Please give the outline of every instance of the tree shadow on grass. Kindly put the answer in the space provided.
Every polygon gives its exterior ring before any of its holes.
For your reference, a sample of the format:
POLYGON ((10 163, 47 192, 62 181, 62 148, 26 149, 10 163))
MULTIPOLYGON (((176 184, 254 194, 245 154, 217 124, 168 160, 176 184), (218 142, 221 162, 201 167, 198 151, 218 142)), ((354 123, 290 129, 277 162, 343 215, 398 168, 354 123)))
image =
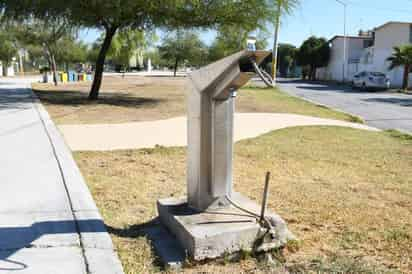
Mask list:
POLYGON ((154 106, 166 100, 162 99, 132 96, 124 93, 116 92, 105 92, 100 94, 98 100, 88 100, 88 95, 86 92, 82 92, 74 90, 63 91, 43 90, 33 90, 43 103, 53 105, 63 105, 76 107, 79 106, 87 106, 104 105, 124 107, 137 108, 144 106, 154 106))
POLYGON ((160 221, 158 218, 156 218, 152 220, 145 223, 137 224, 132 225, 125 228, 117 228, 110 226, 106 224, 106 228, 108 232, 122 238, 135 238, 148 236, 149 232, 154 228, 160 226, 161 226, 160 221))
POLYGON ((124 228, 118 228, 112 227, 106 224, 106 228, 109 234, 115 235, 122 238, 139 238, 143 237, 149 240, 152 251, 156 255, 154 259, 154 267, 159 268, 163 268, 169 264, 174 264, 180 262, 184 262, 186 259, 186 252, 173 235, 161 224, 159 219, 157 218, 145 223, 137 224, 124 228))

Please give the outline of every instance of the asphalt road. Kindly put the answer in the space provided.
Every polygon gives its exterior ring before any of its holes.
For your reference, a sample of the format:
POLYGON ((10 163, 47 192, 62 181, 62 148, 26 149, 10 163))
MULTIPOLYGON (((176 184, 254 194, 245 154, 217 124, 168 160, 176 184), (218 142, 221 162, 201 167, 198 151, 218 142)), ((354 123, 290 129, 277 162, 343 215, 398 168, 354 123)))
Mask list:
POLYGON ((395 129, 412 133, 412 95, 403 94, 391 92, 364 92, 353 90, 349 87, 322 83, 315 83, 299 80, 292 80, 280 79, 278 85, 283 91, 295 96, 301 97, 317 103, 322 104, 352 114, 362 117, 368 125, 382 129, 395 129))

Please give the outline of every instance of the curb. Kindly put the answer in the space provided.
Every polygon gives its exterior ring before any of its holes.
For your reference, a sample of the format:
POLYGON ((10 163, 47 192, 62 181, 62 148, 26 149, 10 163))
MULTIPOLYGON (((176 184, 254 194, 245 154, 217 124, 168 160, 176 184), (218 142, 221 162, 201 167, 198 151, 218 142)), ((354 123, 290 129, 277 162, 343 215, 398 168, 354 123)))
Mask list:
POLYGON ((32 96, 34 106, 37 111, 54 150, 56 159, 60 167, 63 178, 66 183, 65 185, 68 197, 70 201, 79 236, 87 271, 88 274, 123 274, 124 272, 121 263, 115 250, 111 239, 107 231, 102 218, 89 190, 81 173, 71 153, 62 136, 46 110, 36 95, 31 88, 31 84, 27 84, 25 88, 27 88, 32 96))

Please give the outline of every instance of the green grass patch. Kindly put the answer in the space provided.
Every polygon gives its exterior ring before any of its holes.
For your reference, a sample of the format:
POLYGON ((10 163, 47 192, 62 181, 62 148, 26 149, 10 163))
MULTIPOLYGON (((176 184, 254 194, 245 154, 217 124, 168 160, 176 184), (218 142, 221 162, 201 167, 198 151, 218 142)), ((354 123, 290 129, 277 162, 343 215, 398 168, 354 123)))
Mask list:
POLYGON ((292 113, 317 117, 341 120, 358 123, 363 123, 363 120, 358 117, 331 109, 325 106, 309 102, 300 98, 295 97, 283 92, 276 88, 247 87, 240 89, 238 99, 237 97, 236 105, 240 112, 264 112, 287 113, 292 113), (260 106, 258 111, 255 106, 260 106))
POLYGON ((394 129, 384 131, 392 137, 397 138, 403 141, 412 141, 412 135, 396 130, 392 130, 394 129))

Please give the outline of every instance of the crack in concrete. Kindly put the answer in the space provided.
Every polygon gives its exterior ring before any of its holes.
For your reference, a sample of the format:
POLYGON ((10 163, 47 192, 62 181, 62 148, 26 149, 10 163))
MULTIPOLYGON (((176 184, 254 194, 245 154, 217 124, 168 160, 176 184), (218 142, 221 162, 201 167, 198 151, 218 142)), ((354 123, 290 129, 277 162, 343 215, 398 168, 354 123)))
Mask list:
MULTIPOLYGON (((77 248, 81 249, 82 247, 78 244, 56 245, 36 244, 29 244, 29 245, 17 247, 4 248, 0 248, 0 252, 6 252, 19 250, 26 249, 48 249, 57 248, 55 249, 62 248, 77 248)), ((116 249, 108 248, 104 248, 96 246, 87 246, 87 245, 83 247, 87 250, 91 249, 96 250, 103 250, 112 251, 116 252, 117 250, 116 249)))
POLYGON ((80 244, 76 244, 58 245, 50 245, 38 244, 29 244, 29 245, 17 247, 4 248, 0 248, 0 252, 4 252, 13 251, 24 249, 43 249, 54 248, 71 247, 75 247, 80 248, 80 244))
POLYGON ((95 209, 92 209, 88 210, 72 210, 74 211, 68 210, 60 210, 52 211, 54 210, 46 211, 0 211, 0 215, 23 215, 50 214, 63 214, 65 213, 70 214, 74 212, 75 213, 79 213, 96 212, 98 213, 99 211, 95 209))

